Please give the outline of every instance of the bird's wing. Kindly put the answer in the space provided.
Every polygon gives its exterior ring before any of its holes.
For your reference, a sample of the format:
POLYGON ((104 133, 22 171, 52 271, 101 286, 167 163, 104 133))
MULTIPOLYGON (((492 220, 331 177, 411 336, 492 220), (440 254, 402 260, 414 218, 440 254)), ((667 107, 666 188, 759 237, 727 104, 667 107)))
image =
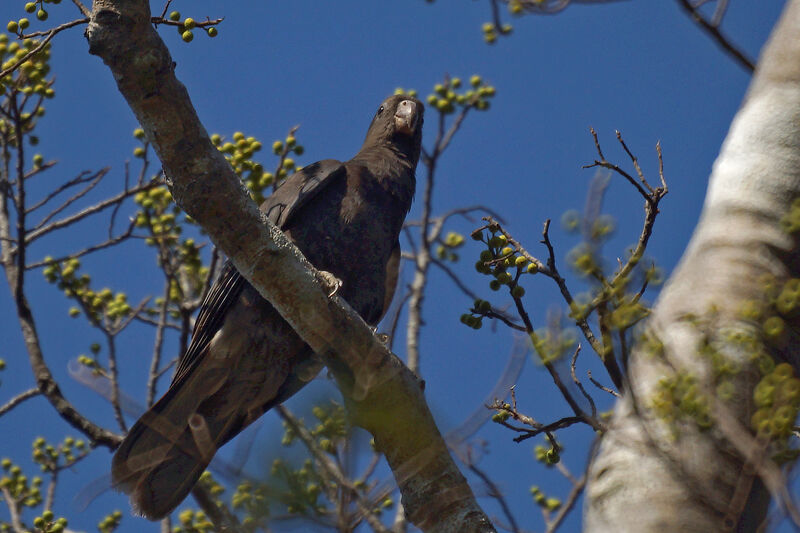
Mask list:
POLYGON ((211 288, 203 302, 195 323, 189 347, 180 358, 172 381, 172 385, 178 382, 186 376, 195 363, 205 351, 213 337, 222 326, 227 311, 238 298, 246 282, 230 261, 226 259, 217 280, 211 288))
POLYGON ((396 289, 399 275, 399 268, 401 256, 401 249, 398 241, 395 245, 386 266, 384 301, 381 311, 376 323, 383 319, 390 307, 392 303, 396 289))
POLYGON ((320 161, 307 166, 287 179, 273 194, 264 201, 260 207, 261 211, 265 213, 272 222, 282 229, 286 228, 292 216, 298 212, 300 208, 338 177, 343 176, 346 172, 346 168, 341 162, 329 159, 320 161))
MULTIPOLYGON (((189 373, 197 361, 201 359, 213 337, 222 326, 226 312, 239 296, 247 281, 242 277, 230 261, 225 261, 219 276, 203 302, 194 326, 191 342, 188 348, 179 360, 172 383, 176 383, 189 373)), ((305 167, 285 180, 283 184, 269 197, 264 201, 260 208, 272 222, 282 229, 286 227, 293 215, 311 198, 321 191, 338 176, 344 175, 345 169, 343 164, 335 160, 324 160, 305 167)))

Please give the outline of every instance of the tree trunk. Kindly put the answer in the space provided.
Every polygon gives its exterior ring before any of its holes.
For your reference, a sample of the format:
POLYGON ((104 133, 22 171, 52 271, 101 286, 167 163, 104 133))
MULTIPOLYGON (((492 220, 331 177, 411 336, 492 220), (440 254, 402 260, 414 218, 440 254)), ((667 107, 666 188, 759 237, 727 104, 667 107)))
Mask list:
POLYGON ((629 393, 619 401, 612 423, 591 466, 585 506, 585 530, 592 532, 670 532, 754 531, 763 525, 771 496, 789 504, 783 475, 773 459, 779 451, 787 455, 786 440, 797 412, 797 398, 779 394, 781 386, 798 387, 799 322, 795 294, 800 267, 798 241, 800 199, 800 0, 790 0, 760 59, 753 80, 713 168, 702 216, 683 258, 660 297, 628 364, 629 393))

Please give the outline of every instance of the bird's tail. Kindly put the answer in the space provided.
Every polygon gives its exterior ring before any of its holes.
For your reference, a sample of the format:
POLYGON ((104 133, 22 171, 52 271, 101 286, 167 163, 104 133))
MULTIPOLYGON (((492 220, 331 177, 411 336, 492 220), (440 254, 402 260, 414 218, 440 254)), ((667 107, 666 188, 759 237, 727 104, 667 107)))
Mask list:
POLYGON ((210 391, 206 389, 200 394, 193 394, 199 391, 188 383, 174 383, 168 392, 136 422, 114 455, 112 462, 112 485, 130 495, 133 511, 151 520, 163 518, 178 506, 189 493, 234 425, 240 423, 236 416, 222 417, 204 415, 204 401, 210 391))

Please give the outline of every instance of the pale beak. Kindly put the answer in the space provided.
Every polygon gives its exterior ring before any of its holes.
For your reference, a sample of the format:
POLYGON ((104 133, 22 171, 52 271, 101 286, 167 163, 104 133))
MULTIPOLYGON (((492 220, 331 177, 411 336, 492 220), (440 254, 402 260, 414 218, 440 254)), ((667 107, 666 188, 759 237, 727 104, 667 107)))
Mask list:
POLYGON ((398 106, 395 115, 395 123, 396 131, 409 135, 413 135, 418 119, 417 104, 411 100, 403 100, 398 106))

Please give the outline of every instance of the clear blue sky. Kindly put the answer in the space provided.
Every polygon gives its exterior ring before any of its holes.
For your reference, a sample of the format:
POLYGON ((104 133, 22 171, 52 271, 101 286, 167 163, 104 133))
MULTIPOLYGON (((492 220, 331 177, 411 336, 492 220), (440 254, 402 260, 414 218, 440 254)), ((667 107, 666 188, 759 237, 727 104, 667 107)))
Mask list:
MULTIPOLYGON (((620 2, 597 6, 576 5, 556 16, 513 19, 514 34, 489 47, 482 41, 481 24, 491 18, 488 1, 385 2, 363 1, 221 2, 175 1, 172 8, 196 19, 226 17, 215 40, 199 33, 186 45, 171 28, 161 30, 207 131, 228 136, 238 129, 269 144, 299 123, 298 139, 307 148, 300 165, 324 158, 348 159, 358 149, 375 106, 397 87, 416 88, 424 98, 445 73, 466 78, 477 72, 498 89, 490 111, 471 115, 442 159, 437 175, 435 211, 480 203, 502 213, 514 235, 538 255, 542 221, 583 205, 587 186, 595 171, 579 168, 596 157, 588 126, 597 129, 608 159, 628 164, 613 139, 619 129, 651 179, 656 179, 655 143, 661 141, 669 190, 648 254, 668 271, 676 264, 699 215, 710 169, 751 76, 720 51, 681 11, 676 2, 620 2)), ((87 169, 113 167, 102 193, 110 194, 122 184, 124 162, 132 158, 134 119, 102 61, 88 54, 81 27, 55 37, 52 63, 57 93, 40 125, 41 153, 61 163, 41 178, 44 189, 87 169)), ((442 430, 452 429, 486 400, 510 353, 513 337, 505 328, 472 331, 457 322, 470 303, 445 277, 434 271, 425 309, 421 354, 427 396, 442 430)), ((68 378, 66 364, 101 338, 81 321, 66 318, 70 302, 34 272, 29 288, 47 359, 71 402, 98 422, 116 429, 108 406, 68 378)), ((562 498, 569 488, 558 474, 544 471, 532 458, 532 443, 514 444, 511 433, 490 423, 476 436, 487 444, 480 465, 501 485, 522 527, 541 530, 541 519, 527 489, 535 484, 562 498)), ((57 514, 69 517, 71 530, 92 531, 104 512, 117 507, 126 514, 121 531, 142 531, 144 523, 128 516, 128 502, 107 490, 82 511, 71 497, 108 473, 110 455, 104 448, 60 479, 57 514)), ((151 256, 137 243, 83 261, 99 287, 129 290, 131 302, 161 289, 151 256)), ((0 456, 11 456, 32 474, 30 440, 38 434, 55 441, 75 432, 58 419, 44 399, 34 399, 0 420, 0 456)), ((0 376, 0 404, 33 384, 7 288, 0 290, 0 355, 9 366, 0 376)), ((757 55, 783 3, 733 1, 724 29, 753 58, 757 55)), ((566 407, 545 372, 530 360, 517 386, 520 408, 546 422, 566 413, 566 407)), ((605 210, 617 217, 618 233, 605 250, 612 259, 637 238, 643 204, 631 188, 614 177, 605 210)), ((119 349, 126 393, 141 400, 152 347, 152 332, 143 327, 122 335, 119 349)), ((33 258, 79 248, 105 232, 105 220, 33 248, 33 258)), ((547 311, 559 308, 558 292, 544 278, 525 284, 534 323, 544 325, 547 311)), ((480 250, 468 240, 456 269, 470 286, 500 305, 505 301, 471 268, 480 250)), ((587 429, 571 429, 558 434, 567 447, 564 462, 577 475, 586 457, 587 429)), ((269 414, 256 440, 263 451, 250 464, 253 475, 279 447, 280 427, 275 416, 269 414)), ((78 17, 70 1, 52 7, 48 25, 78 17)), ((554 227, 552 237, 561 261, 577 240, 554 227)), ((22 0, 0 6, 1 21, 24 16, 22 0)), ((327 387, 301 393, 291 405, 300 410, 327 387)), ((432 145, 435 113, 429 109, 423 144, 432 145)), ((451 229, 467 233, 476 225, 455 219, 451 229)), ((581 509, 576 509, 564 531, 577 530, 581 509)), ((487 511, 495 517, 500 511, 491 499, 481 499, 487 511)), ((405 355, 403 337, 394 342, 397 355, 405 355)), ((477 481, 472 485, 482 497, 486 492, 477 481)), ((34 22, 31 29, 44 29, 46 24, 34 22)), ((0 518, 6 520, 7 510, 0 505, 0 518)))

